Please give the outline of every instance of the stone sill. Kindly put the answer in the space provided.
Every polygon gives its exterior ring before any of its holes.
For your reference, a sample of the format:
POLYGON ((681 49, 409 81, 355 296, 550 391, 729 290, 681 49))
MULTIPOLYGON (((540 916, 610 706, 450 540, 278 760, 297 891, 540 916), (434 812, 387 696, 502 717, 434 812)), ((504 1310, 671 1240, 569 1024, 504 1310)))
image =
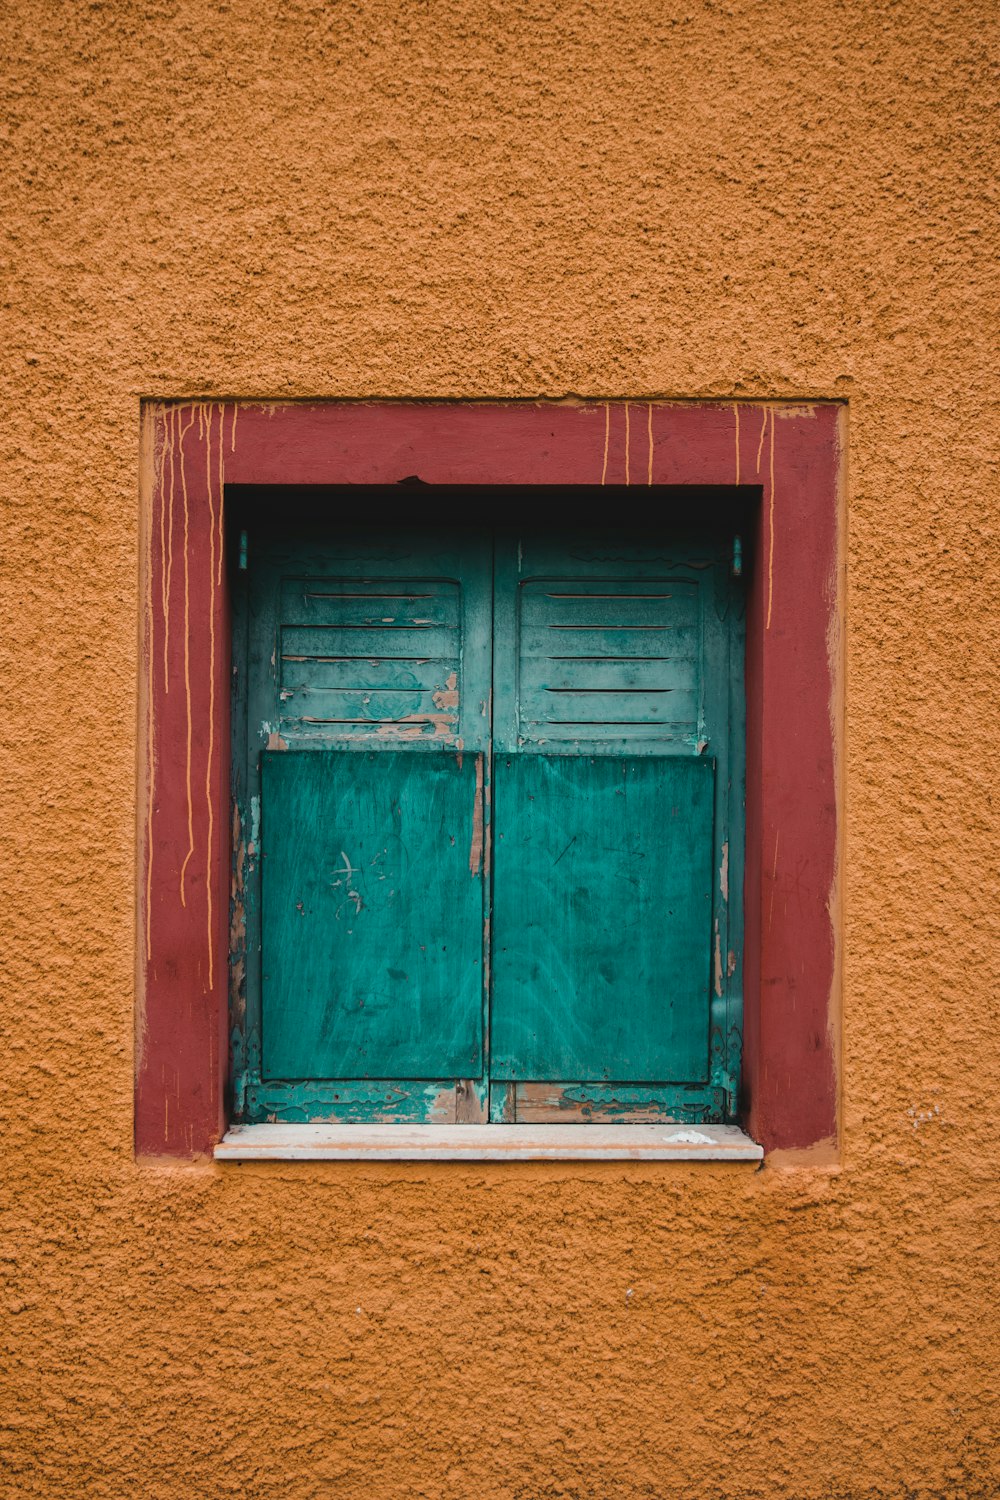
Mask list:
POLYGON ((213 1151, 217 1161, 439 1160, 444 1161, 576 1160, 581 1161, 710 1161, 759 1162, 764 1150, 735 1125, 652 1125, 546 1124, 422 1125, 313 1123, 238 1125, 231 1127, 213 1151))

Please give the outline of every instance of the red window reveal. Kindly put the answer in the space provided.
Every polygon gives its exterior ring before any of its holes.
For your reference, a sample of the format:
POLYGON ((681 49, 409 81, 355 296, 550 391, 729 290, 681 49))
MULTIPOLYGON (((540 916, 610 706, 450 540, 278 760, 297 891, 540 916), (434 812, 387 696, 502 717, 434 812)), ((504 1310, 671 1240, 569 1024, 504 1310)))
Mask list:
MULTIPOLYGON (((208 402, 149 406, 143 416, 144 599, 136 1112, 136 1145, 141 1154, 191 1156, 210 1152, 225 1128, 230 1021, 231 922, 241 923, 241 903, 232 901, 232 854, 253 832, 234 828, 229 786, 230 622, 228 571, 238 564, 226 526, 226 486, 383 485, 417 479, 429 485, 741 487, 750 501, 746 682, 747 738, 743 1112, 746 1129, 768 1149, 811 1147, 836 1137, 838 736, 840 719, 840 564, 842 407, 834 406, 688 405, 659 403, 304 405, 273 406, 208 402)), ((239 973, 231 990, 239 1004, 239 973)))

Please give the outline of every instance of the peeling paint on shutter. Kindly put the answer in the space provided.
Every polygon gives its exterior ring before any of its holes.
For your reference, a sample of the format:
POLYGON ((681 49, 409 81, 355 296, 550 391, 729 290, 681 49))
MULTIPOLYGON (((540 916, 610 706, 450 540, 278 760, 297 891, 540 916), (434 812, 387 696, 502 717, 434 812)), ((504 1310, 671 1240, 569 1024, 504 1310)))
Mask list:
POLYGON ((249 570, 237 587, 234 783, 243 827, 261 823, 245 854, 246 1020, 237 1031, 237 1093, 244 1120, 731 1119, 740 1055, 743 732, 741 584, 730 576, 731 539, 704 531, 664 541, 618 534, 498 540, 432 529, 339 537, 335 523, 306 530, 280 516, 252 540, 249 570))

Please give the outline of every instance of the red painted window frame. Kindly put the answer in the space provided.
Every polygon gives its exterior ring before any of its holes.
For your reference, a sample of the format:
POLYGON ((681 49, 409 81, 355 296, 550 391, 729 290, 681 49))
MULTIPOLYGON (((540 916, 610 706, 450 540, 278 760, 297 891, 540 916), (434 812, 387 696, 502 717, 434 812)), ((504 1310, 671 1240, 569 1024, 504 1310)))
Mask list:
POLYGON ((844 407, 836 404, 586 402, 562 403, 276 404, 200 402, 146 404, 143 411, 141 488, 143 617, 139 741, 139 859, 135 1135, 137 1154, 191 1158, 209 1153, 224 1131, 228 1051, 228 966, 230 905, 229 688, 231 663, 223 507, 226 484, 386 484, 414 475, 430 484, 525 485, 752 485, 762 494, 749 584, 747 654, 747 835, 743 1116, 747 1130, 770 1151, 836 1146, 838 1136, 839 990, 839 736, 841 727, 844 407))

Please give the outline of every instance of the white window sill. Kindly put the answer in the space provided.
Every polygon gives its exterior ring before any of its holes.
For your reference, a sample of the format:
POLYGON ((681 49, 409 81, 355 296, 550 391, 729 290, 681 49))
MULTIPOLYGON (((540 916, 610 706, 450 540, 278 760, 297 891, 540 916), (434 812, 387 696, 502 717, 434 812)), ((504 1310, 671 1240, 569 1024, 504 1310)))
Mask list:
POLYGON ((761 1161, 764 1150, 735 1125, 616 1125, 582 1124, 500 1125, 354 1125, 314 1123, 238 1125, 231 1127, 213 1152, 217 1161, 303 1160, 420 1160, 552 1160, 761 1161))

